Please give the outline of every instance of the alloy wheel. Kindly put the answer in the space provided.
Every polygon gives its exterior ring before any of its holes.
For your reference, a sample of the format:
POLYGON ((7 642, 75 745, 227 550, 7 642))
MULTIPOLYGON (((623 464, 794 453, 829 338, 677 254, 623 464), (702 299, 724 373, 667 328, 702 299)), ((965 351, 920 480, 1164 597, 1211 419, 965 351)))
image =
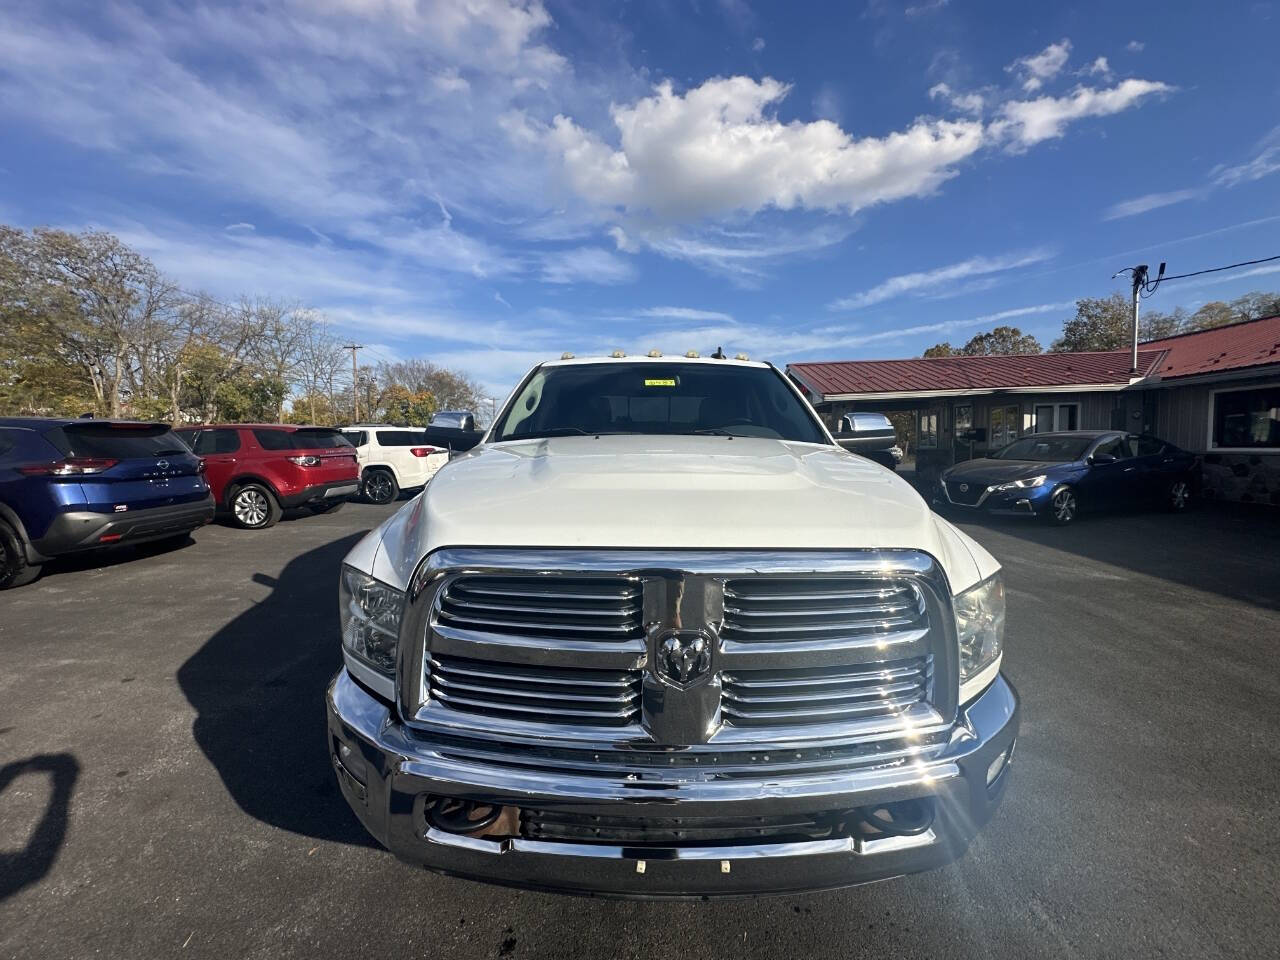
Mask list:
POLYGON ((247 489, 239 492, 235 498, 233 508, 237 520, 246 526, 251 527, 261 526, 266 520, 269 514, 269 505, 264 494, 255 489, 247 489))
POLYGON ((378 472, 370 475, 365 482, 365 492, 368 499, 378 504, 388 503, 392 497, 392 486, 391 479, 384 473, 378 472))
POLYGON ((1076 497, 1071 490, 1062 490, 1054 495, 1052 502, 1054 517, 1057 522, 1063 524, 1071 522, 1075 518, 1077 511, 1076 497))
POLYGON ((1189 484, 1183 480, 1179 480, 1174 483, 1170 490, 1170 506, 1175 510, 1184 510, 1188 505, 1191 498, 1191 492, 1189 484))

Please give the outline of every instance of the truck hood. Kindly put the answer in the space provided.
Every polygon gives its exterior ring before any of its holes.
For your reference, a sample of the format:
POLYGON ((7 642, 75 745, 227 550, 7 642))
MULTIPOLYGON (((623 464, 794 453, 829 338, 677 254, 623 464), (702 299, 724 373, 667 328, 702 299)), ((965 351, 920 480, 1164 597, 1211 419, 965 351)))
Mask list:
POLYGON ((791 549, 915 548, 939 558, 957 592, 999 568, 979 546, 932 513, 911 486, 892 472, 838 448, 757 438, 687 436, 587 436, 521 441, 482 446, 442 467, 423 492, 372 535, 380 538, 370 573, 393 585, 404 585, 423 556, 443 546, 492 546, 542 548, 791 549))

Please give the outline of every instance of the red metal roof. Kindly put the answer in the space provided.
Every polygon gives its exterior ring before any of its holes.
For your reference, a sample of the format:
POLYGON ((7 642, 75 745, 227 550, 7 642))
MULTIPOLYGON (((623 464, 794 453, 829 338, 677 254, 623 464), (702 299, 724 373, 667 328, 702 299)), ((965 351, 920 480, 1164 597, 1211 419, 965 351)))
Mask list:
POLYGON ((1280 315, 1197 332, 1179 335, 1144 345, 1164 349, 1166 354, 1151 373, 1163 380, 1280 363, 1280 315))
MULTIPOLYGON (((792 363, 787 369, 811 389, 826 397, 848 394, 923 393, 938 391, 968 391, 979 392, 1028 387, 1113 386, 1119 388, 1130 384, 1130 350, 1049 354, 792 363)), ((1167 379, 1269 364, 1280 364, 1280 315, 1150 342, 1139 346, 1139 375, 1167 379)))
MULTIPOLYGON (((792 363, 787 367, 806 384, 823 395, 930 392, 935 391, 985 391, 1032 386, 1059 387, 1077 385, 1127 385, 1130 381, 1130 350, 1103 352, 951 357, 893 360, 792 363)), ((1151 371, 1163 351, 1144 348, 1139 352, 1139 370, 1144 376, 1151 371)))

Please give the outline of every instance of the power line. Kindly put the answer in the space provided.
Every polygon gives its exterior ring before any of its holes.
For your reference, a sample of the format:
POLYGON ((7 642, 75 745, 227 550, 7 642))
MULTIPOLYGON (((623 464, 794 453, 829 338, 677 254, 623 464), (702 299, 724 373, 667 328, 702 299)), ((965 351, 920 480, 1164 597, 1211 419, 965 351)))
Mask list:
POLYGON ((1156 281, 1157 286, 1160 282, 1186 278, 1233 269, 1240 267, 1280 260, 1280 255, 1247 261, 1214 268, 1210 268, 1179 275, 1164 276, 1156 281))

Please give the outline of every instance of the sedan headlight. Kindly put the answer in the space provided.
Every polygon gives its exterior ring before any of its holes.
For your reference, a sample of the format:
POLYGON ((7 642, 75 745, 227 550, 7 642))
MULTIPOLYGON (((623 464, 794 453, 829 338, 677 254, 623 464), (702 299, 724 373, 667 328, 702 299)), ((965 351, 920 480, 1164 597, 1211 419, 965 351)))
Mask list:
POLYGON ((1024 489, 1035 488, 1041 486, 1047 482, 1047 475, 1039 475, 1034 477, 1008 482, 994 486, 991 489, 996 492, 1018 489, 1024 489))
POLYGON ((340 576, 340 611, 343 648, 362 665, 366 665, 384 677, 394 678, 400 627, 405 598, 404 593, 354 568, 344 565, 340 576))
POLYGON ((960 653, 961 702, 965 702, 978 692, 986 679, 984 672, 998 662, 1002 651, 1005 621, 1005 597, 1002 576, 998 573, 955 597, 955 614, 960 653))

